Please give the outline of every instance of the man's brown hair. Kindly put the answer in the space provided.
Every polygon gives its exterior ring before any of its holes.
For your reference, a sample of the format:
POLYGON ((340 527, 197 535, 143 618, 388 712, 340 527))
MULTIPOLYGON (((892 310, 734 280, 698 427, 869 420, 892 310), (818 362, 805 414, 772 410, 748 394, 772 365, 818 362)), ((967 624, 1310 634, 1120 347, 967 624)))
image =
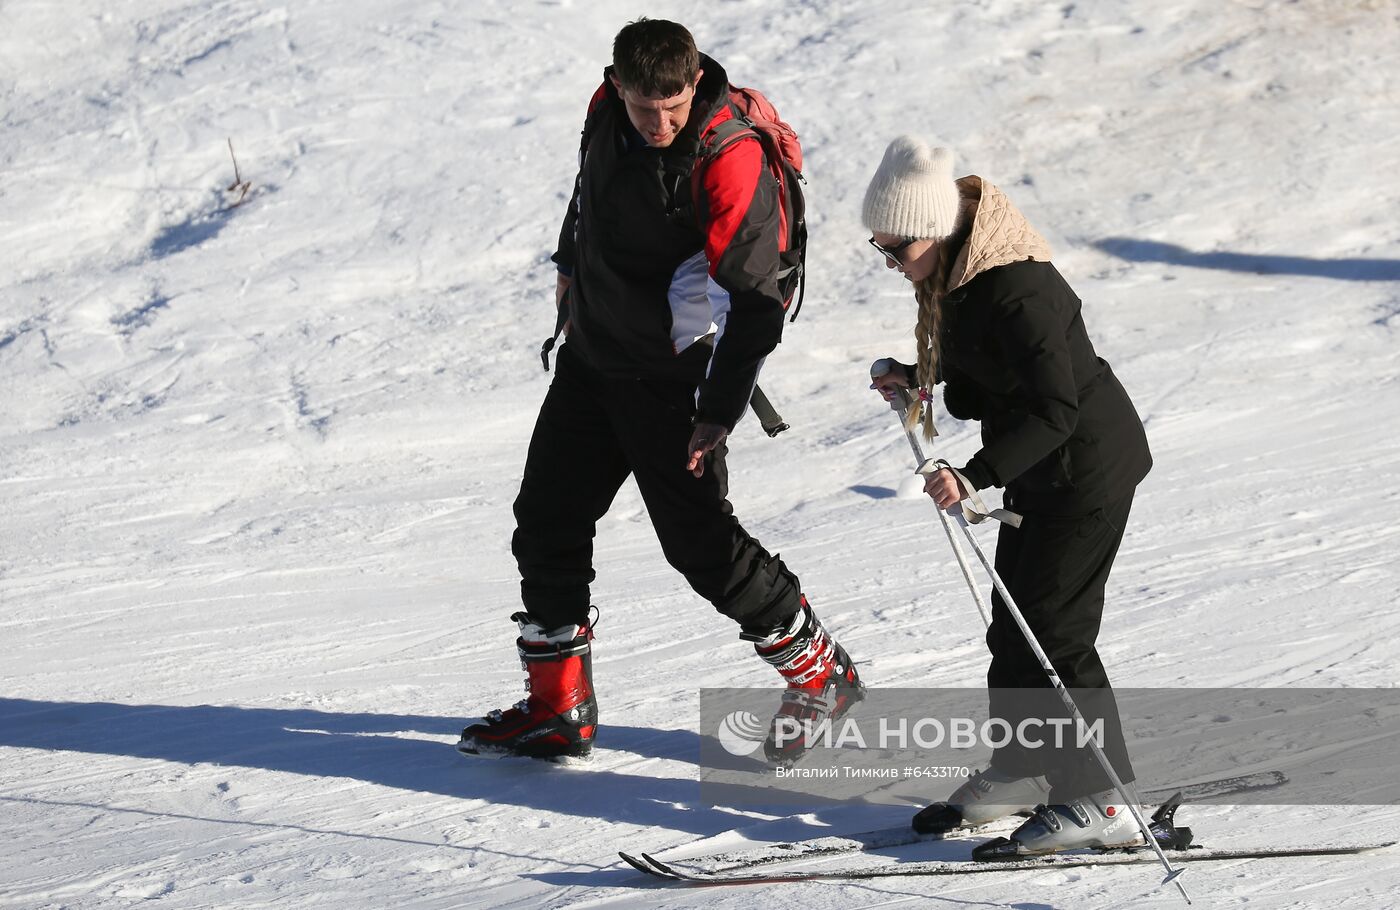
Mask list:
POLYGON ((613 63, 616 76, 626 89, 648 97, 670 97, 681 93, 686 86, 694 84, 699 68, 699 54, 691 33, 679 23, 642 17, 626 26, 616 35, 613 46, 613 63))

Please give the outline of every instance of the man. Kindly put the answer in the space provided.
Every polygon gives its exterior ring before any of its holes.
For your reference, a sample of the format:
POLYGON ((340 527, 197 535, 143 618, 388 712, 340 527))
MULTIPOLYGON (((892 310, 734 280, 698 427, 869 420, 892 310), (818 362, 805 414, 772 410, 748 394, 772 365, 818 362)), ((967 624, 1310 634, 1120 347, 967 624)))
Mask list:
MULTIPOLYGON (((784 306, 777 282, 781 224, 778 191, 758 141, 736 141, 706 161, 695 193, 691 173, 706 136, 733 113, 725 70, 697 50, 690 32, 677 23, 643 18, 624 27, 614 40, 613 62, 588 108, 579 174, 553 259, 559 270, 556 298, 566 339, 536 425, 514 511, 518 525, 511 544, 522 576, 518 650, 527 673, 528 698, 465 729, 458 747, 464 753, 547 757, 587 755, 595 737, 598 711, 591 678, 590 584, 594 530, 627 476, 634 476, 667 559, 701 596, 740 625, 740 634, 789 684, 779 716, 816 720, 845 711, 864 691, 850 659, 813 614, 794 574, 741 528, 727 499, 726 439, 747 406, 762 362, 780 340, 784 306)), ((767 751, 774 761, 793 760, 806 745, 798 738, 770 736, 767 751)))

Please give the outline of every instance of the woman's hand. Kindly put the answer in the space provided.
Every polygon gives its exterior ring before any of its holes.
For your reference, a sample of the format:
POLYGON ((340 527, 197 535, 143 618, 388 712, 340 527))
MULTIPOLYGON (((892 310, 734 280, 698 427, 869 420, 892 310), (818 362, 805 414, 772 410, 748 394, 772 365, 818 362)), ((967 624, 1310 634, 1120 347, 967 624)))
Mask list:
POLYGON ((939 509, 946 511, 955 504, 965 499, 968 495, 952 471, 943 468, 928 476, 925 482, 924 491, 932 498, 939 509))
POLYGON ((908 389, 909 385, 903 365, 890 358, 883 358, 872 364, 871 372, 872 380, 870 388, 879 392, 886 402, 893 401, 898 397, 900 389, 908 389))

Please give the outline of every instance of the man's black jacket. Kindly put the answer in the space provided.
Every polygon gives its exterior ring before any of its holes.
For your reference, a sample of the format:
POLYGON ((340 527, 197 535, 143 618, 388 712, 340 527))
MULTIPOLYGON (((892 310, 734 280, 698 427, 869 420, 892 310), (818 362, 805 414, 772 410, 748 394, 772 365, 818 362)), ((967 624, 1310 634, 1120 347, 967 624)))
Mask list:
POLYGON ((698 198, 692 199, 690 172, 704 133, 730 116, 727 73, 715 61, 702 55, 702 76, 688 122, 669 148, 659 149, 643 146, 607 73, 590 106, 579 174, 553 259, 573 279, 567 299, 570 330, 567 343, 593 367, 609 375, 682 380, 698 386, 696 422, 716 423, 732 429, 747 405, 762 362, 782 338, 783 304, 777 281, 780 223, 777 187, 756 140, 737 141, 706 164, 698 198), (714 332, 714 347, 697 341, 714 332))

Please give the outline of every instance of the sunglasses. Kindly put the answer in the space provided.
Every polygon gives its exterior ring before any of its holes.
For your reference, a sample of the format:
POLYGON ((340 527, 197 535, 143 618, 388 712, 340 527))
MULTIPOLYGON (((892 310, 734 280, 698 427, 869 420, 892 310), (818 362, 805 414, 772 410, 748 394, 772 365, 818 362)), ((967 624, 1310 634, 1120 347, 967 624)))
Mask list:
POLYGON ((870 245, 886 257, 896 267, 903 265, 900 255, 903 251, 916 241, 916 238, 906 238, 896 245, 888 247, 882 246, 872 237, 868 239, 870 245))

